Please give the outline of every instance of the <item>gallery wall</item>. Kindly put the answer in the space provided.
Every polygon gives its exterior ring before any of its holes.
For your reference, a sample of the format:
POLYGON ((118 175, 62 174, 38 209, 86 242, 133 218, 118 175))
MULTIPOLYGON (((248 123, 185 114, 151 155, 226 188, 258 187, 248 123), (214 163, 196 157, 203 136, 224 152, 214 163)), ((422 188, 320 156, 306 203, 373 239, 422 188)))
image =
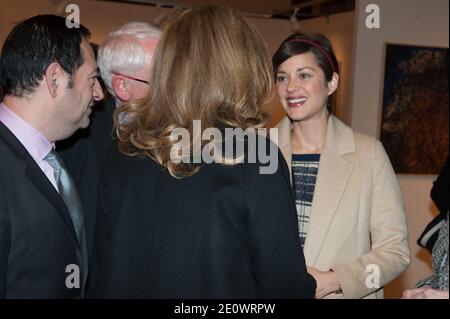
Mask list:
MULTIPOLYGON (((425 46, 448 47, 449 43, 449 0, 357 0, 357 6, 355 12, 355 28, 352 96, 351 101, 351 127, 379 138, 381 115, 385 53, 385 43, 425 46), (371 4, 377 4, 380 9, 380 29, 367 29, 365 22, 367 16, 366 7, 371 4)), ((386 288, 386 297, 396 298, 400 296, 403 289, 412 287, 420 279, 430 275, 431 271, 430 256, 424 249, 420 249, 416 243, 418 237, 426 225, 437 213, 436 209, 429 196, 432 185, 436 175, 398 175, 405 202, 408 221, 409 241, 411 252, 411 264, 404 273, 386 288)), ((448 154, 442 154, 443 158, 448 154)))

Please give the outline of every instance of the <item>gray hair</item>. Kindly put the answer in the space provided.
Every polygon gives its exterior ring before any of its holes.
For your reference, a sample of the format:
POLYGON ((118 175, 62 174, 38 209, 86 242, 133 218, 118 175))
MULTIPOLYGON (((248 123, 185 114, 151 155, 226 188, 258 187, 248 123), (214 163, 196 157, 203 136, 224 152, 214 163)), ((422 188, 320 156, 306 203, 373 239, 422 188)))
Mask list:
POLYGON ((159 39, 161 35, 161 31, 157 28, 147 23, 141 22, 132 22, 124 25, 117 30, 110 33, 104 44, 99 47, 98 56, 98 65, 100 70, 100 74, 109 92, 116 98, 112 85, 112 77, 114 73, 120 73, 126 75, 130 75, 137 72, 143 68, 151 56, 148 56, 139 42, 142 40, 150 38, 159 39))

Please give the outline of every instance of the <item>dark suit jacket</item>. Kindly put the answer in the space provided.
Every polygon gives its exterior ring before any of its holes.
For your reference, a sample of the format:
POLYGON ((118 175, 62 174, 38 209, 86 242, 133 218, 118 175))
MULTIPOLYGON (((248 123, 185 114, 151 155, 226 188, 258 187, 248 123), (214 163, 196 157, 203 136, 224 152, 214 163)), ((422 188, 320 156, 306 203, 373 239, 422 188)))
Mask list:
POLYGON ((0 122, 0 255, 0 298, 64 298, 81 296, 79 288, 67 289, 66 284, 66 278, 70 275, 66 271, 66 267, 71 264, 77 264, 81 257, 81 253, 68 210, 57 192, 31 156, 17 139, 4 125, 0 122))
POLYGON ((69 138, 63 141, 58 142, 56 148, 58 152, 63 159, 77 186, 81 202, 82 202, 85 219, 89 256, 91 255, 97 202, 97 187, 99 178, 107 152, 113 141, 113 115, 115 108, 114 100, 111 98, 102 103, 97 104, 91 119, 91 124, 87 129, 79 130, 69 138))
POLYGON ((90 271, 90 297, 101 298, 312 298, 315 291, 315 281, 306 271, 305 261, 298 237, 297 218, 286 165, 279 152, 279 164, 277 172, 271 175, 259 175, 259 164, 241 164, 230 166, 215 164, 203 164, 198 174, 178 180, 149 158, 133 158, 122 155, 114 147, 107 161, 100 181, 99 196, 99 206, 94 243, 94 253, 90 271))

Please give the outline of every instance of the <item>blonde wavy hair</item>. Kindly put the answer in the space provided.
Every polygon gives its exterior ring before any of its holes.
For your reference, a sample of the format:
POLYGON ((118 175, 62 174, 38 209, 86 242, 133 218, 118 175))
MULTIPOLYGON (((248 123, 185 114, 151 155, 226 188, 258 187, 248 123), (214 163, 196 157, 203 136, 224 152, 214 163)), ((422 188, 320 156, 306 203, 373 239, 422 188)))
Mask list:
POLYGON ((124 154, 130 156, 147 156, 169 170, 172 176, 179 178, 194 175, 199 170, 199 164, 172 162, 170 156, 171 148, 177 142, 170 139, 171 132, 177 128, 185 128, 192 134, 193 120, 201 120, 202 128, 219 127, 244 128, 242 129, 263 127, 267 121, 267 115, 263 110, 263 105, 269 101, 273 94, 273 71, 270 57, 265 43, 253 26, 249 24, 241 14, 227 7, 216 5, 209 5, 181 12, 165 29, 155 52, 149 82, 149 92, 146 98, 126 104, 115 111, 115 119, 119 150, 124 154))

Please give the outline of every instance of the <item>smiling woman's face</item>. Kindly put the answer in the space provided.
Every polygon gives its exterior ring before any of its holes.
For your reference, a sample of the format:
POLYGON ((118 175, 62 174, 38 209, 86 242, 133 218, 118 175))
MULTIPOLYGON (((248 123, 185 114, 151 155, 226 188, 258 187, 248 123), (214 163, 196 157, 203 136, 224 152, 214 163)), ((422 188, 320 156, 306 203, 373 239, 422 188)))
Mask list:
POLYGON ((294 122, 306 120, 322 115, 323 112, 327 112, 326 106, 328 98, 335 90, 331 81, 327 83, 325 79, 325 75, 322 69, 318 65, 312 52, 307 52, 302 54, 296 55, 286 60, 278 67, 276 79, 277 90, 284 109, 289 118, 294 122))

